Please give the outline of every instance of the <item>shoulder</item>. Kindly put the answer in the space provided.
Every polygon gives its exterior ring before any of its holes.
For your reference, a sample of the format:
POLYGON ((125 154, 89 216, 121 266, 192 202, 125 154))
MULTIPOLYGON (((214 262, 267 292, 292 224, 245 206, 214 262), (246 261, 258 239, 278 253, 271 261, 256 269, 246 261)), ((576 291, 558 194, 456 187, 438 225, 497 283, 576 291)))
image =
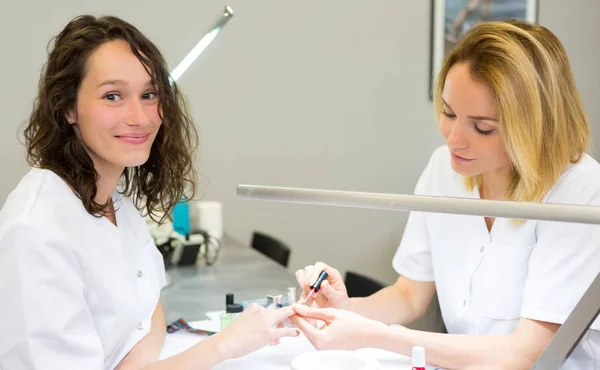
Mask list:
POLYGON ((559 179, 550 190, 543 201, 550 203, 577 204, 586 205, 600 205, 600 164, 591 155, 585 154, 579 162, 569 165, 565 170, 559 179))
POLYGON ((0 238, 13 228, 24 229, 29 229, 33 232, 45 233, 56 229, 57 224, 66 218, 77 217, 83 208, 80 201, 65 181, 51 171, 37 168, 33 168, 23 177, 16 187, 9 195, 0 212, 0 238))

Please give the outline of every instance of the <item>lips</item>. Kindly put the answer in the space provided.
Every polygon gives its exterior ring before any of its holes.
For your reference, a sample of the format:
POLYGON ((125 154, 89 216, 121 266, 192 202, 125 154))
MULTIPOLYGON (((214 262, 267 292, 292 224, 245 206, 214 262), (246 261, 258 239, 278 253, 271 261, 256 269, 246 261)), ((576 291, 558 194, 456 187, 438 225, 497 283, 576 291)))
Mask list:
POLYGON ((146 133, 126 133, 124 134, 114 136, 121 141, 126 143, 133 144, 142 144, 146 142, 150 134, 146 133))
POLYGON ((116 137, 127 137, 138 138, 145 137, 149 135, 148 133, 123 133, 125 134, 116 135, 116 137))
POLYGON ((454 156, 455 156, 460 159, 467 160, 471 160, 473 159, 466 158, 458 155, 454 153, 453 152, 454 156))
POLYGON ((465 163, 473 161, 475 159, 470 159, 462 157, 454 153, 452 153, 452 157, 456 160, 460 162, 464 162, 465 163))

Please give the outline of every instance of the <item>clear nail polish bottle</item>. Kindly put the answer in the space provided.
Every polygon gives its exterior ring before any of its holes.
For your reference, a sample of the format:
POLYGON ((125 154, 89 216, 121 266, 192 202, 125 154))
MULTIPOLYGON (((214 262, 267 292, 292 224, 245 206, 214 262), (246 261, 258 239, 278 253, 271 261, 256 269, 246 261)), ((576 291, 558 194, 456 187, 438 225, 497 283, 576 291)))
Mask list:
POLYGON ((224 329, 237 319, 243 311, 243 305, 234 303, 227 305, 226 312, 221 315, 220 317, 221 329, 224 329))
MULTIPOLYGON (((283 296, 281 295, 277 295, 273 297, 273 304, 275 309, 279 309, 283 307, 283 296)), ((277 338, 271 342, 270 345, 272 346, 280 344, 280 340, 281 339, 277 338)))

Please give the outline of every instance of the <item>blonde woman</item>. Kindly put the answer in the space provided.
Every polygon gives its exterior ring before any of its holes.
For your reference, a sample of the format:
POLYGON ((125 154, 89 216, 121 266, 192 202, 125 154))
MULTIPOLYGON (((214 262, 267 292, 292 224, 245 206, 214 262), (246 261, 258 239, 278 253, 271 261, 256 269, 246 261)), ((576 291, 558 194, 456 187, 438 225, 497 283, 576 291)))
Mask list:
MULTIPOLYGON (((366 298, 348 298, 342 278, 337 270, 321 263, 299 270, 296 275, 305 292, 322 268, 329 272, 329 280, 325 282, 315 302, 320 308, 297 307, 296 312, 304 318, 324 320, 328 325, 319 330, 300 318, 296 324, 318 348, 345 348, 376 347, 408 355, 414 345, 425 346, 428 363, 448 369, 530 369, 600 270, 600 226, 567 223, 527 221, 412 212, 392 265, 400 275, 396 283, 366 298), (441 310, 448 334, 422 332, 403 327, 423 315, 436 291, 439 298, 441 310), (389 327, 394 322, 401 327, 389 327)), ((415 194, 425 195, 573 204, 600 205, 600 164, 586 153, 590 144, 589 123, 574 83, 567 56, 559 40, 545 28, 515 21, 483 23, 473 28, 449 55, 440 72, 435 91, 435 108, 446 144, 435 151, 416 186, 415 194)), ((600 365, 600 323, 597 319, 564 365, 563 369, 598 369, 600 365)))

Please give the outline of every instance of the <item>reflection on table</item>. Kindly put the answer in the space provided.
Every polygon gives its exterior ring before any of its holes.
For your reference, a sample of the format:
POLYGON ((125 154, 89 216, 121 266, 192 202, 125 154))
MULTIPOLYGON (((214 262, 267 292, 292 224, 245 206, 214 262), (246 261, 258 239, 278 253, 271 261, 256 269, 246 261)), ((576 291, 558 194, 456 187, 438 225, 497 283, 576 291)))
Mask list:
MULTIPOLYGON (((214 367, 215 370, 245 369, 250 370, 289 370, 293 358, 300 354, 316 350, 302 334, 300 337, 292 338, 282 338, 279 345, 275 346, 266 346, 259 350, 246 356, 236 359, 226 361, 221 364, 214 367)), ((380 370, 411 370, 411 361, 409 357, 386 351, 375 349, 362 349, 358 351, 362 351, 365 356, 374 357, 378 360, 380 370)), ((177 332, 172 334, 168 334, 161 355, 161 359, 175 355, 189 348, 204 339, 203 336, 182 332, 177 332)), ((428 370, 434 370, 436 367, 427 367, 428 370)))
POLYGON ((286 294, 288 287, 297 287, 296 279, 290 271, 251 248, 231 238, 226 235, 222 242, 222 250, 216 263, 211 266, 206 266, 201 262, 194 266, 184 267, 172 267, 166 270, 170 284, 161 292, 161 301, 165 310, 168 324, 182 317, 188 321, 201 320, 206 318, 205 313, 212 311, 225 310, 225 294, 230 293, 235 293, 235 302, 240 303, 244 300, 265 298, 266 295, 286 294))

